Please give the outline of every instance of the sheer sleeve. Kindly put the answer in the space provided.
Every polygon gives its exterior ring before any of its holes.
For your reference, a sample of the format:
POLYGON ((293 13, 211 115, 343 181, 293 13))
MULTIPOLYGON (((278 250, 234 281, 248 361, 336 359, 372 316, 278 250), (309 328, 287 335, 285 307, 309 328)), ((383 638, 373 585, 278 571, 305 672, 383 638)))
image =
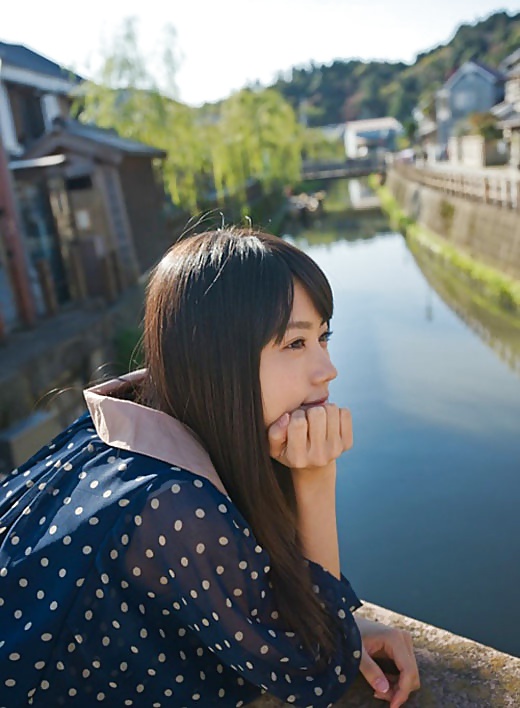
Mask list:
POLYGON ((200 643, 246 680, 286 702, 304 706, 328 706, 339 699, 358 672, 361 650, 361 640, 352 613, 360 604, 346 578, 338 580, 318 565, 309 561, 313 587, 319 598, 337 618, 342 629, 334 656, 325 668, 318 670, 315 658, 304 649, 297 635, 285 628, 277 610, 269 578, 270 559, 232 502, 205 480, 191 475, 185 479, 149 493, 140 514, 126 515, 126 529, 114 530, 125 542, 125 552, 119 555, 120 573, 137 594, 138 601, 159 611, 163 626, 170 623, 176 632, 181 627, 194 634, 200 643))

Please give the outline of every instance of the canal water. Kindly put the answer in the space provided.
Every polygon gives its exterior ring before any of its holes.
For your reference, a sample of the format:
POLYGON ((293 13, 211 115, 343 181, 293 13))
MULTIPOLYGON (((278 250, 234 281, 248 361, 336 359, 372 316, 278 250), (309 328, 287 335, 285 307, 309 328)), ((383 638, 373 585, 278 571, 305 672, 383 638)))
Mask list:
POLYGON ((337 503, 342 569, 362 598, 520 657, 520 326, 472 301, 471 293, 420 254, 411 253, 402 235, 392 231, 381 213, 371 211, 357 217, 339 209, 336 200, 334 212, 314 221, 308 228, 287 224, 285 237, 295 242, 318 262, 331 281, 336 301, 330 352, 340 374, 331 386, 332 400, 352 410, 355 447, 340 458, 337 503))

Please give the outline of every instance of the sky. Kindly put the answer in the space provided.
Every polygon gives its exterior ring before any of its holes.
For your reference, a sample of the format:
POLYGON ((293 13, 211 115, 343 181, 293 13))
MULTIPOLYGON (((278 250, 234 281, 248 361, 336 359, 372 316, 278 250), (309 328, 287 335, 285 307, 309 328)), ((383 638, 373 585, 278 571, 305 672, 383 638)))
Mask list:
POLYGON ((257 81, 263 84, 271 84, 279 72, 286 72, 297 65, 329 63, 336 59, 374 59, 412 63, 418 53, 448 42, 461 23, 471 24, 499 10, 515 13, 520 11, 520 0, 439 0, 429 3, 420 3, 415 0, 214 0, 93 0, 78 5, 67 0, 26 0, 18 4, 11 1, 3 11, 0 26, 0 40, 24 45, 88 78, 95 78, 104 52, 110 45, 126 17, 137 17, 141 51, 146 56, 160 84, 166 85, 157 57, 165 25, 174 25, 176 32, 175 52, 180 59, 175 78, 179 99, 193 105, 225 98, 232 92, 257 81))

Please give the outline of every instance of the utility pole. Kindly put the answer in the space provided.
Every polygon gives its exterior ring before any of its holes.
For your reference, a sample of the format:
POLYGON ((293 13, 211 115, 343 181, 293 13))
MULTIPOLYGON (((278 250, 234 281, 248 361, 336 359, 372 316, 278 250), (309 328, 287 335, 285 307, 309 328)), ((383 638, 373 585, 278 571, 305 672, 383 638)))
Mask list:
POLYGON ((2 139, 0 134, 0 233, 4 240, 7 259, 7 267, 11 280, 20 316, 26 325, 33 326, 36 320, 36 308, 29 280, 19 221, 16 206, 11 175, 9 171, 7 158, 2 139))

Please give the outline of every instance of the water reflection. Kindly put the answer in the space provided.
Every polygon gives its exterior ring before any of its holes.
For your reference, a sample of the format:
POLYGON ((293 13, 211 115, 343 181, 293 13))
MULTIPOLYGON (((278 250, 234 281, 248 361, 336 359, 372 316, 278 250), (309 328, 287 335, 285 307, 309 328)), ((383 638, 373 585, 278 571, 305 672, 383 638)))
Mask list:
POLYGON ((416 261, 424 276, 444 302, 508 365, 511 370, 520 376, 520 318, 487 302, 468 284, 456 276, 427 252, 419 246, 413 246, 411 250, 416 261))

